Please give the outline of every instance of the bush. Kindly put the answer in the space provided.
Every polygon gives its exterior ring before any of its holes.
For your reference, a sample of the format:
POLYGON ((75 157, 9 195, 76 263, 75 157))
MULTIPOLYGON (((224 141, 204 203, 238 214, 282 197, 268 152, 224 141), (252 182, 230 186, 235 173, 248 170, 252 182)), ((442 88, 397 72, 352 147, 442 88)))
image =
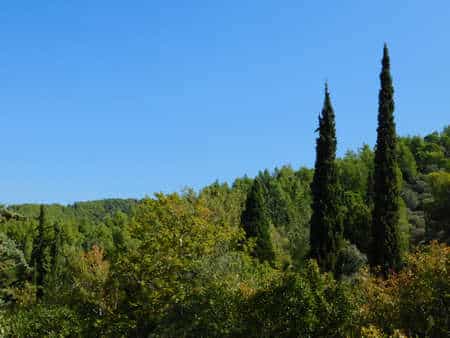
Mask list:
POLYGON ((242 296, 239 292, 234 292, 220 285, 211 285, 210 287, 204 288, 186 298, 183 303, 176 304, 158 324, 153 336, 158 337, 235 337, 239 334, 241 324, 241 318, 242 296))
POLYGON ((20 308, 16 311, 8 314, 5 321, 6 325, 4 336, 9 337, 31 337, 77 337, 82 335, 81 323, 75 313, 66 306, 47 305, 39 304, 30 308, 20 308))
POLYGON ((29 277, 31 270, 27 263, 21 250, 17 248, 15 242, 7 237, 5 234, 0 232, 0 306, 5 303, 13 302, 17 299, 16 291, 23 286, 27 278, 29 277))
POLYGON ((386 280, 372 276, 364 272, 360 277, 359 289, 362 293, 361 304, 362 326, 373 325, 388 333, 392 333, 397 329, 411 336, 430 337, 448 337, 450 332, 450 320, 448 315, 450 311, 450 247, 434 242, 429 246, 425 247, 413 254, 407 255, 405 268, 397 274, 393 274, 386 280))
POLYGON ((450 331, 450 321, 449 317, 450 309, 450 247, 433 243, 432 245, 414 254, 408 256, 407 261, 407 268, 395 277, 393 277, 398 289, 398 298, 401 324, 403 329, 412 335, 416 335, 434 337, 444 337, 449 335, 450 331))
POLYGON ((359 251, 357 247, 349 242, 345 241, 343 246, 339 252, 338 255, 336 267, 336 272, 337 276, 343 276, 341 275, 350 276, 354 274, 360 270, 367 262, 367 256, 359 251))
POLYGON ((288 274, 280 280, 274 282, 271 286, 256 293, 245 306, 243 337, 340 337, 347 336, 351 331, 355 310, 348 289, 345 284, 336 282, 330 274, 321 274, 315 261, 311 261, 301 274, 288 274))

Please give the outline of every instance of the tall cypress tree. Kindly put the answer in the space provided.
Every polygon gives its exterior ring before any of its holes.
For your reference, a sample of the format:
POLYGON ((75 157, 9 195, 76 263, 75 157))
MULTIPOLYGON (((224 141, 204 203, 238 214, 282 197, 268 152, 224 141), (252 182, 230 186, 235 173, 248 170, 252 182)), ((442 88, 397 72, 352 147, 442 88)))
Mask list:
POLYGON ((270 236, 270 217, 267 208, 265 198, 265 188, 259 177, 255 178, 247 197, 245 208, 241 216, 241 222, 243 225, 244 230, 248 239, 254 238, 256 243, 255 251, 254 252, 256 257, 261 261, 273 262, 275 257, 275 256, 270 236))
POLYGON ((311 188, 313 197, 312 208, 312 214, 310 226, 310 236, 311 256, 317 260, 319 265, 322 269, 331 271, 335 270, 335 266, 342 239, 343 228, 339 204, 340 189, 338 184, 337 169, 335 161, 337 141, 336 142, 335 116, 330 97, 327 84, 325 87, 325 96, 323 108, 319 118, 319 136, 316 141, 316 155, 315 170, 311 188))
POLYGON ((43 294, 43 290, 46 278, 46 274, 50 271, 51 267, 51 261, 52 261, 50 245, 51 240, 51 232, 48 226, 46 218, 46 214, 44 205, 40 205, 40 212, 38 220, 38 234, 33 246, 32 258, 34 270, 34 278, 35 284, 37 288, 37 299, 42 298, 43 294))
POLYGON ((397 269, 401 262, 399 239, 400 184, 399 170, 397 162, 396 143, 396 134, 394 118, 394 90, 390 70, 390 61, 387 47, 385 43, 383 52, 382 69, 380 76, 381 86, 379 93, 379 101, 377 139, 375 154, 373 202, 374 204, 372 224, 372 231, 373 239, 371 261, 373 266, 380 266, 385 274, 391 269, 397 269))

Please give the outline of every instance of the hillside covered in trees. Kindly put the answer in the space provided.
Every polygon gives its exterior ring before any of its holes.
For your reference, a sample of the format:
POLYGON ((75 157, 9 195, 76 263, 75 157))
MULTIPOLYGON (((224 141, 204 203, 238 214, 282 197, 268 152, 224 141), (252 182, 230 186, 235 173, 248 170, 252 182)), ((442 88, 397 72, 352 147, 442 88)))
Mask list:
POLYGON ((180 193, 160 194, 140 200, 115 199, 76 203, 70 206, 28 204, 3 206, 0 213, 0 336, 11 337, 331 337, 447 337, 450 333, 450 125, 425 136, 396 136, 394 117, 394 89, 391 77, 388 51, 385 46, 380 79, 377 144, 374 149, 365 144, 337 159, 335 124, 340 112, 334 112, 330 91, 326 87, 323 108, 319 118, 315 168, 294 169, 290 166, 261 171, 255 178, 240 177, 230 184, 215 182, 198 191, 188 189, 180 193))

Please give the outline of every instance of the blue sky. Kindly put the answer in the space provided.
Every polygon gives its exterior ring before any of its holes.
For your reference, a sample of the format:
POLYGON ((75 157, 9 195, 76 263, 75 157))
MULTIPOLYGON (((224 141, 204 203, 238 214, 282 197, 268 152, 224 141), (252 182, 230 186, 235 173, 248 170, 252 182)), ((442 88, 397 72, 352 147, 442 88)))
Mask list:
POLYGON ((0 162, 0 202, 69 202, 110 197, 140 197, 158 191, 177 191, 186 186, 198 188, 215 180, 228 181, 245 174, 253 176, 261 169, 290 164, 295 168, 313 165, 317 117, 323 101, 323 82, 328 79, 337 118, 338 154, 375 141, 378 81, 383 41, 389 43, 396 96, 396 120, 399 134, 425 134, 450 123, 449 79, 450 75, 450 1, 266 1, 262 0, 196 1, 87 1, 21 1, 3 1, 0 5, 0 140, 2 147, 0 162))

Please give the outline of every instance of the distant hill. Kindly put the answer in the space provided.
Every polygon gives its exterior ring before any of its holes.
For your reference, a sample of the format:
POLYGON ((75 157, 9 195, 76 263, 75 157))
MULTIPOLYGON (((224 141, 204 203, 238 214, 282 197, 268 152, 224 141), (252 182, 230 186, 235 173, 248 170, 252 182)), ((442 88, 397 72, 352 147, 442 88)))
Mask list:
MULTIPOLYGON (((138 199, 105 199, 101 200, 78 202, 69 205, 53 204, 46 205, 47 216, 51 219, 56 219, 65 222, 69 222, 82 219, 95 224, 101 223, 105 218, 109 216, 111 217, 118 212, 121 212, 130 215, 139 201, 138 199)), ((26 218, 37 218, 39 214, 39 210, 40 204, 27 204, 8 205, 7 211, 13 214, 16 214, 26 218)))

